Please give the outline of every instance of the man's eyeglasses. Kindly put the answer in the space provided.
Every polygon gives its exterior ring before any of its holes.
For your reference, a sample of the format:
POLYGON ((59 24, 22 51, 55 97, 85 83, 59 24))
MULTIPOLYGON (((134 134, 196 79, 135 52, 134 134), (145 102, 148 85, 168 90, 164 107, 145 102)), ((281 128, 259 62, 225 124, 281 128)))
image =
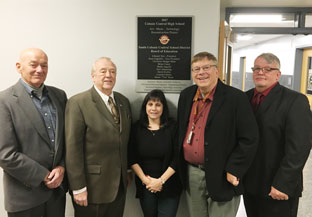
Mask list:
POLYGON ((264 73, 268 73, 275 70, 279 70, 279 68, 275 68, 265 67, 262 68, 258 67, 253 67, 251 68, 254 74, 255 73, 259 73, 261 71, 264 73))
POLYGON ((209 71, 212 67, 216 67, 218 65, 205 65, 207 66, 200 67, 196 67, 192 68, 192 72, 195 73, 199 73, 200 72, 200 68, 201 69, 205 72, 209 71))

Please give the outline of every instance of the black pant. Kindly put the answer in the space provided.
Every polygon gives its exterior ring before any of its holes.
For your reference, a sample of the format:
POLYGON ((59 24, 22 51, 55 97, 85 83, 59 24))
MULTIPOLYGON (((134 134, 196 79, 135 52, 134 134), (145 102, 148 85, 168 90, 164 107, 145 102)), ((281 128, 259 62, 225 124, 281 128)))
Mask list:
POLYGON ((166 197, 162 198, 158 196, 158 193, 152 193, 146 189, 143 189, 143 191, 142 198, 140 198, 140 202, 142 210, 144 214, 144 217, 175 217, 177 212, 179 201, 180 196, 179 195, 170 197, 166 197))
POLYGON ((116 197, 114 201, 110 203, 96 204, 88 203, 88 207, 81 206, 75 203, 76 202, 72 199, 75 214, 73 215, 76 217, 123 217, 124 208, 125 204, 126 196, 126 191, 124 188, 122 183, 120 183, 119 189, 116 197))
POLYGON ((271 198, 268 198, 264 197, 245 194, 244 197, 244 203, 246 211, 248 217, 296 217, 298 209, 299 197, 293 198, 288 199, 290 200, 275 200, 271 198))
POLYGON ((51 197, 48 201, 36 207, 26 210, 18 212, 8 212, 8 217, 65 217, 65 212, 66 196, 65 194, 61 195, 55 192, 54 192, 51 197))

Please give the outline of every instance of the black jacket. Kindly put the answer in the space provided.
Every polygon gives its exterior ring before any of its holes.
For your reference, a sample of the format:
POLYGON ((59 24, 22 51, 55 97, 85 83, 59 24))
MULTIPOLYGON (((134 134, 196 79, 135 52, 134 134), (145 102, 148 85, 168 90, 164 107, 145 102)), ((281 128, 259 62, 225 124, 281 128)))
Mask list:
MULTIPOLYGON (((239 195, 243 193, 243 189, 242 182, 236 188, 226 180, 226 171, 242 179, 252 161, 257 148, 258 138, 258 130, 255 118, 253 112, 246 96, 242 91, 229 86, 225 85, 219 80, 216 89, 210 112, 206 123, 204 143, 204 162, 206 177, 206 184, 210 197, 215 201, 230 201, 235 195, 239 195)), ((198 87, 194 85, 183 90, 180 95, 178 106, 178 132, 179 158, 178 169, 184 188, 187 184, 187 171, 183 153, 183 143, 187 129, 193 102, 193 98, 198 87)))
MULTIPOLYGON (((268 196, 272 186, 292 197, 296 197, 300 196, 303 188, 302 177, 302 170, 310 152, 312 141, 312 117, 308 101, 306 96, 277 84, 266 97, 255 113, 259 128, 259 133, 260 137, 258 150, 256 154, 255 159, 250 168, 245 179, 246 192, 253 195, 268 196)), ((253 96, 254 89, 252 89, 247 92, 250 102, 253 96)))

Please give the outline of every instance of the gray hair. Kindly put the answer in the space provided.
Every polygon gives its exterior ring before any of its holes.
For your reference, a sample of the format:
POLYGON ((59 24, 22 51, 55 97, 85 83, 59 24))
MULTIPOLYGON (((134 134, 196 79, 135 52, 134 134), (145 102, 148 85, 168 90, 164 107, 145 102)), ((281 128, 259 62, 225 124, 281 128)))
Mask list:
POLYGON ((280 66, 280 61, 278 57, 275 55, 271 53, 263 53, 256 58, 256 59, 261 58, 263 58, 266 62, 270 64, 272 63, 276 63, 278 66, 279 69, 281 65, 280 66))
POLYGON ((92 66, 91 71, 91 75, 93 75, 94 74, 96 70, 96 66, 95 66, 98 61, 105 60, 110 61, 114 66, 117 71, 117 67, 116 66, 109 57, 101 57, 97 59, 96 59, 92 66))

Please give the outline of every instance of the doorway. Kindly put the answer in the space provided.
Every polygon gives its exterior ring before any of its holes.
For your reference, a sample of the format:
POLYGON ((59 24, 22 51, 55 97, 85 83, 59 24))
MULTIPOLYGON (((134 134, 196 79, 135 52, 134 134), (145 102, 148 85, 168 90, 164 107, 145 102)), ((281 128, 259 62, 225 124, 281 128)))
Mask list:
POLYGON ((304 94, 308 97, 310 105, 311 108, 312 102, 312 48, 306 48, 304 49, 303 50, 302 62, 301 81, 301 85, 300 92, 304 94))

